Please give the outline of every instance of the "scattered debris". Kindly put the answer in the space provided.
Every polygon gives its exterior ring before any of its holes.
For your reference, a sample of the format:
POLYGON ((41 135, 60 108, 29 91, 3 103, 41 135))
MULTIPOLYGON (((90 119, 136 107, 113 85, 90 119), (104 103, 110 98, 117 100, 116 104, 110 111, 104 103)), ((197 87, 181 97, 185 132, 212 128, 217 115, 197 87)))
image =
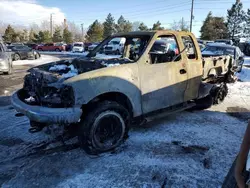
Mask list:
POLYGON ((208 169, 211 168, 211 159, 207 157, 206 156, 203 160, 203 164, 204 168, 208 169))

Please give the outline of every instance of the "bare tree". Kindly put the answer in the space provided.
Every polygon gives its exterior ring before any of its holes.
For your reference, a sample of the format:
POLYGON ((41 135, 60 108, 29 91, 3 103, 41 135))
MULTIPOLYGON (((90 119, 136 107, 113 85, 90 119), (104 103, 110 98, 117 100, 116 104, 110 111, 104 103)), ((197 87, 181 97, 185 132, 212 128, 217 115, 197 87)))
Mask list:
POLYGON ((186 31, 190 30, 188 28, 188 26, 185 20, 184 19, 183 17, 182 19, 177 22, 178 21, 174 21, 171 26, 172 31, 173 30, 186 31))

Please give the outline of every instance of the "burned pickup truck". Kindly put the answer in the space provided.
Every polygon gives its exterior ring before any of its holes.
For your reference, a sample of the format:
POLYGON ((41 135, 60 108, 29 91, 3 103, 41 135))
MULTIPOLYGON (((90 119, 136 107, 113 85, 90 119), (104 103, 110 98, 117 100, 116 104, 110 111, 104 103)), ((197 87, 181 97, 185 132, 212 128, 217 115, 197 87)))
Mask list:
POLYGON ((170 113, 194 107, 203 109, 223 101, 227 94, 227 88, 226 84, 234 74, 232 70, 232 60, 230 56, 224 56, 213 58, 202 58, 199 46, 193 34, 186 32, 164 31, 150 31, 146 32, 133 32, 114 35, 106 39, 85 57, 71 60, 64 60, 39 66, 31 69, 25 78, 23 88, 12 95, 12 103, 17 111, 27 116, 30 120, 31 127, 30 132, 41 131, 45 126, 56 125, 63 127, 78 127, 78 136, 80 144, 88 151, 94 153, 99 153, 114 149, 126 138, 131 122, 138 122, 152 115, 158 114, 164 111, 170 113), (97 53, 114 38, 124 38, 125 42, 122 55, 107 59, 104 55, 97 53))

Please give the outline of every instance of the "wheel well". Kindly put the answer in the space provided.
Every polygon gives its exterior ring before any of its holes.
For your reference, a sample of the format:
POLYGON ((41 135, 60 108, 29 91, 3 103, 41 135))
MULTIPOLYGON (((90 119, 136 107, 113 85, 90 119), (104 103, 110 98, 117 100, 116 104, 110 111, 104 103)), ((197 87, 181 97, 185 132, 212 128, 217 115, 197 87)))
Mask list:
POLYGON ((114 101, 120 104, 126 108, 129 112, 132 118, 133 116, 133 108, 131 102, 127 96, 125 94, 117 92, 108 92, 110 93, 105 93, 98 96, 93 99, 88 103, 83 105, 82 108, 83 114, 86 114, 83 112, 87 112, 96 106, 94 105, 97 104, 99 102, 107 100, 108 101, 114 101))

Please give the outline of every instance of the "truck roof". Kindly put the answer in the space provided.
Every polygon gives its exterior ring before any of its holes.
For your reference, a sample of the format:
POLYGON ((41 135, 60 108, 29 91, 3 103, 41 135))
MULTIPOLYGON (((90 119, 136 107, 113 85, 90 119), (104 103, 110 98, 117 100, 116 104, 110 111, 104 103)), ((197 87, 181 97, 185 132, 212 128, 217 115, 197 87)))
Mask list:
POLYGON ((186 34, 192 34, 189 32, 181 31, 165 30, 153 30, 151 31, 137 31, 122 33, 118 33, 111 36, 116 37, 120 37, 126 35, 124 36, 129 36, 144 35, 149 35, 153 36, 154 34, 158 33, 158 35, 163 35, 167 32, 177 35, 178 34, 183 34, 181 33, 186 34))

